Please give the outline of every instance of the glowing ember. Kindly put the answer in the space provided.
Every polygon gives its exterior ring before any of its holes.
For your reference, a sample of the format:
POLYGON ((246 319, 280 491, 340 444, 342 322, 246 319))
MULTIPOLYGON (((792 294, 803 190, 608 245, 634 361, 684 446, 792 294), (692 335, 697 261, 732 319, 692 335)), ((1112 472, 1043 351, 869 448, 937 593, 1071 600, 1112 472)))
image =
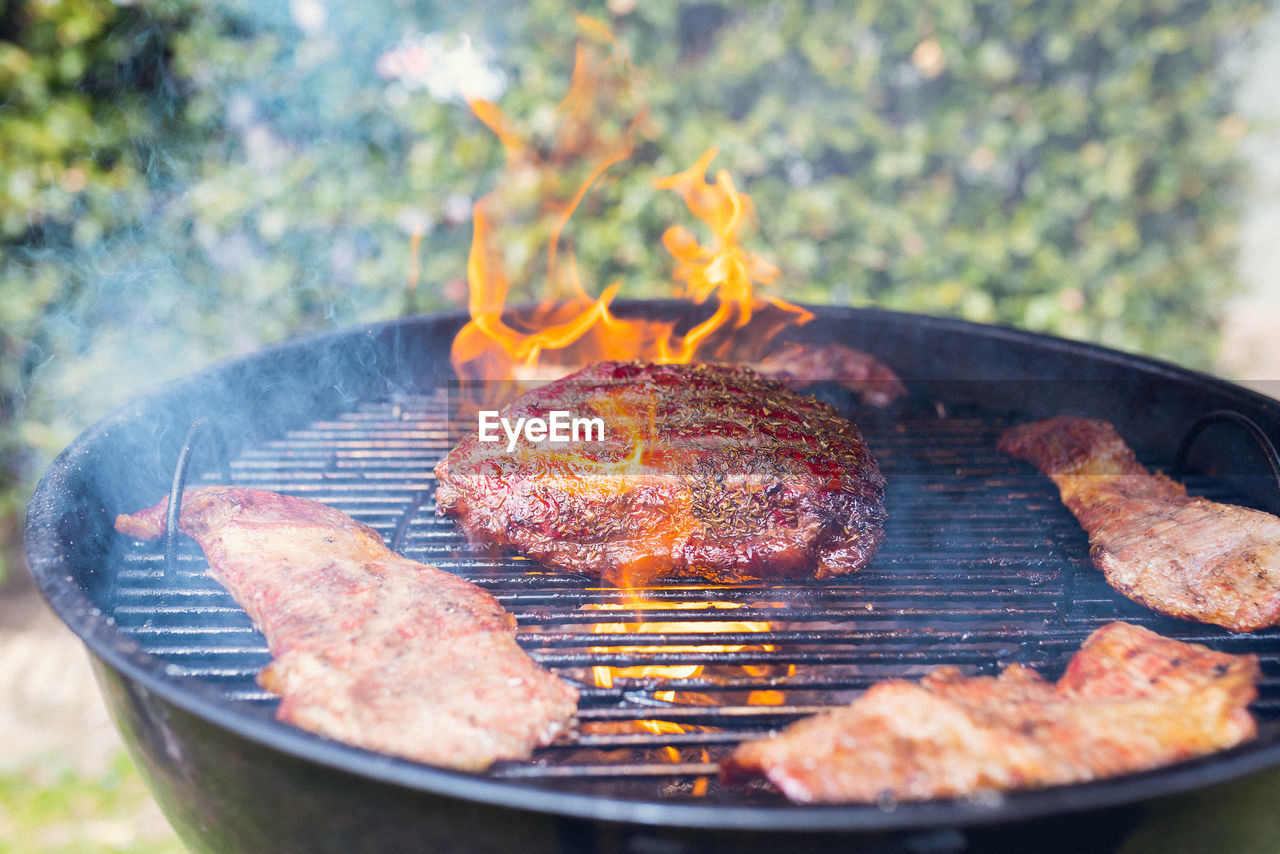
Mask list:
POLYGON ((663 363, 703 360, 750 361, 762 356, 764 347, 784 326, 806 322, 811 314, 776 297, 759 297, 758 286, 773 284, 779 273, 771 263, 741 247, 740 232, 754 216, 750 198, 736 189, 728 173, 720 170, 713 183, 706 180, 714 148, 687 170, 658 182, 658 187, 680 193, 694 216, 711 228, 711 241, 704 246, 686 227, 672 226, 661 240, 677 262, 673 273, 679 294, 700 306, 714 297, 718 307, 707 319, 678 335, 674 323, 616 317, 609 310, 621 284, 610 284, 593 300, 582 286, 574 256, 561 245, 568 222, 592 188, 608 170, 631 156, 644 111, 640 107, 618 120, 619 105, 631 103, 626 59, 620 46, 600 23, 579 16, 583 38, 577 50, 570 91, 558 108, 559 128, 548 147, 525 140, 495 104, 480 100, 470 102, 475 114, 497 134, 506 154, 506 165, 495 190, 475 204, 473 243, 468 265, 470 322, 455 337, 451 358, 462 382, 487 381, 483 398, 492 404, 510 392, 514 382, 552 379, 593 361, 638 359, 663 363), (544 302, 520 317, 507 310, 513 284, 533 281, 534 273, 527 261, 518 275, 510 272, 497 233, 520 207, 530 208, 548 236, 545 249, 544 302))
POLYGON ((750 692, 748 699, 748 705, 782 705, 785 700, 785 696, 782 691, 772 690, 760 690, 750 692))
MULTIPOLYGON (((772 624, 764 621, 735 621, 718 619, 693 621, 664 621, 628 623, 596 623, 591 632, 598 634, 624 634, 632 637, 627 644, 591 647, 594 653, 644 654, 649 653, 705 653, 710 654, 739 651, 749 648, 746 644, 644 645, 636 636, 647 634, 664 634, 769 632, 772 624)), ((705 665, 688 665, 644 665, 625 667, 593 666, 594 680, 599 687, 612 687, 615 678, 642 679, 646 678, 685 679, 701 675, 705 665)), ((584 607, 590 610, 699 611, 711 612, 741 608, 739 603, 714 601, 704 602, 663 602, 642 600, 624 604, 591 604, 584 607)), ((675 700, 675 691, 658 691, 654 697, 670 702, 675 700)), ((769 646, 752 647, 767 650, 769 646)))
MULTIPOLYGON (((596 634, 629 636, 627 642, 616 645, 592 647, 592 653, 619 654, 674 653, 712 654, 752 649, 769 651, 773 646, 717 643, 699 644, 645 644, 639 636, 671 633, 686 634, 764 633, 772 630, 771 622, 754 620, 701 619, 676 621, 660 620, 630 623, 610 622, 593 624, 592 632, 596 634)), ((592 668, 594 681, 598 687, 613 687, 615 679, 661 679, 678 681, 703 675, 705 666, 701 664, 685 665, 641 665, 624 667, 596 666, 592 668)), ((683 602, 664 602, 636 598, 625 603, 601 603, 584 605, 585 610, 600 611, 706 612, 708 616, 744 607, 740 603, 719 601, 683 602)), ((633 722, 636 731, 659 735, 678 734, 707 729, 658 719, 646 719, 633 722)), ((663 702, 710 706, 718 703, 712 696, 674 689, 653 691, 654 698, 663 702)), ((783 703, 782 691, 752 691, 748 699, 749 704, 776 705, 783 703)), ((669 762, 678 763, 682 758, 677 748, 670 744, 663 746, 663 752, 669 762)), ((743 664, 739 669, 751 675, 764 675, 770 668, 743 664)), ((699 777, 694 782, 694 796, 705 795, 709 780, 699 777)), ((702 762, 709 762, 707 752, 702 750, 702 762)))
MULTIPOLYGON (((658 720, 643 720, 636 722, 642 730, 655 734, 681 734, 686 731, 686 727, 673 722, 658 720)), ((664 752, 670 762, 675 763, 680 761, 681 757, 678 749, 670 745, 664 746, 664 752)))

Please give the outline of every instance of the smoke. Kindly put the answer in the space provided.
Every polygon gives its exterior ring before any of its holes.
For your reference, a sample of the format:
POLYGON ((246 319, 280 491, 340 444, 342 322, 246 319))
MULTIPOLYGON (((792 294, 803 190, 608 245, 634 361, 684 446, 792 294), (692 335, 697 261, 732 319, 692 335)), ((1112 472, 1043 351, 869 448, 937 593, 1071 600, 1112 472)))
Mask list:
MULTIPOLYGON (((65 150, 33 166, 21 161, 6 185, 0 284, 5 290, 3 411, 30 477, 76 433, 111 408, 193 368, 300 334, 463 304, 471 204, 490 190, 503 159, 500 145, 460 101, 468 95, 500 96, 502 111, 534 131, 549 129, 569 81, 577 27, 569 10, 491 2, 425 5, 398 0, 119 4, 90 0, 84 20, 31 25, 31 73, 14 76, 5 115, 28 119, 43 144, 65 137, 65 150)), ((634 180, 602 183, 572 246, 589 290, 625 278, 625 297, 666 293, 670 263, 656 241, 664 227, 687 220, 678 200, 656 197, 647 179, 681 170, 713 145, 760 211, 764 252, 783 268, 787 299, 870 304, 1016 324, 1206 364, 1220 298, 1234 286, 1228 257, 1234 166, 1222 143, 1224 100, 1214 64, 1249 20, 1237 4, 1181 5, 1151 38, 1142 5, 1100 18, 1042 6, 988 18, 942 17, 924 27, 908 6, 870 7, 853 16, 838 6, 773 4, 741 14, 726 4, 640 4, 616 0, 593 8, 627 44, 653 110, 636 150, 634 180), (1136 115, 1146 124, 1141 146, 1130 137, 1136 115)), ((52 15, 47 4, 25 4, 23 17, 52 15)), ((16 15, 0 38, 25 24, 16 15)))
MULTIPOLYGON (((211 363, 301 334, 443 307, 448 303, 437 284, 461 277, 470 233, 458 202, 476 197, 497 158, 497 145, 445 86, 467 72, 466 84, 492 95, 504 79, 480 24, 488 11, 482 3, 463 12, 390 2, 355 5, 294 0, 286 2, 120 7, 104 4, 105 32, 81 42, 79 92, 46 91, 43 121, 56 123, 64 103, 83 106, 92 121, 74 128, 62 174, 19 171, 13 185, 36 200, 46 179, 44 207, 11 226, 26 233, 0 255, 0 280, 6 292, 23 292, 4 313, 4 416, 13 423, 5 463, 10 480, 27 481, 83 428, 145 391, 211 363), (414 263, 427 286, 406 297, 406 280, 414 263), (417 49, 419 66, 395 70, 393 58, 417 49)), ((32 24, 32 49, 54 50, 32 24)))

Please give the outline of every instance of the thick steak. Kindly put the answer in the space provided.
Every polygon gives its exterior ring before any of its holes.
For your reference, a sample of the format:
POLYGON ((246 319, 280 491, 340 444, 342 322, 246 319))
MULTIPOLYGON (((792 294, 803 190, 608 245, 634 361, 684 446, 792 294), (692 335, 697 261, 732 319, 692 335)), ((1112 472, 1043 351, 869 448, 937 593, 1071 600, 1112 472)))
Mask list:
POLYGON ((600 578, 621 587, 640 586, 658 575, 718 582, 789 577, 829 577, 855 571, 867 563, 883 540, 884 480, 859 431, 832 407, 745 368, 718 365, 659 365, 601 362, 521 396, 499 414, 513 426, 519 418, 548 418, 554 410, 603 421, 604 440, 534 444, 523 439, 509 452, 505 435, 497 442, 481 442, 478 430, 463 440, 437 467, 437 512, 453 517, 474 541, 514 549, 548 565, 600 578))

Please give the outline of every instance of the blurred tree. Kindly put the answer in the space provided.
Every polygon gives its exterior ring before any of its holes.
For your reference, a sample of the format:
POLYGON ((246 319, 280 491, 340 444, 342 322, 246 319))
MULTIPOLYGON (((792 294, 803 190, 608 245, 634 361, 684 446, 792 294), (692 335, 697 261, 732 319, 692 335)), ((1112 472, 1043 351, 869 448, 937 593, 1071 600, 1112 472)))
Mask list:
MULTIPOLYGON (((12 529, 41 464, 87 424, 146 388, 214 360, 305 331, 462 304, 471 202, 488 190, 503 153, 463 101, 466 92, 492 98, 524 133, 545 140, 568 82, 578 25, 562 1, 418 5, 386 0, 347 4, 311 0, 161 0, 135 5, 99 0, 0 1, 0 418, 0 518, 12 529)), ((611 27, 631 57, 636 94, 651 105, 634 158, 602 179, 568 233, 589 289, 622 278, 625 296, 667 293, 671 267, 659 237, 671 223, 691 224, 679 198, 653 189, 652 179, 684 169, 709 147, 756 203, 761 227, 753 248, 779 262, 788 298, 949 314, 1093 340, 1203 368, 1212 362, 1222 301, 1234 291, 1235 147, 1244 125, 1232 116, 1224 55, 1243 48, 1261 0, 1146 0, 1092 4, 993 0, 723 3, 700 0, 602 0, 583 9, 611 27)), ((542 233, 505 234, 509 253, 528 253, 542 233)))
MULTIPOLYGON (((0 424, 0 542, 0 578, 17 549, 19 521, 35 468, 51 447, 46 423, 26 410, 34 377, 42 365, 83 355, 89 328, 72 329, 55 319, 84 298, 93 281, 75 269, 74 259, 107 236, 136 222, 148 207, 153 189, 170 176, 159 153, 188 129, 172 115, 172 105, 181 98, 181 84, 168 73, 168 45, 187 14, 182 3, 155 2, 143 10, 100 0, 60 2, 0 2, 0 208, 0 424)), ((75 399, 63 399, 60 404, 69 410, 79 405, 75 399)))

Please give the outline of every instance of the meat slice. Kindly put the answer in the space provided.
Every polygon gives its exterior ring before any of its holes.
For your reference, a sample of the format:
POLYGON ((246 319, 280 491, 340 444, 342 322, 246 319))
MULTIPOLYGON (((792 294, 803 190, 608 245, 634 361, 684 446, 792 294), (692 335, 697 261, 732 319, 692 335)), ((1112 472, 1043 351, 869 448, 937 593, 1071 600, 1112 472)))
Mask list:
MULTIPOLYGON (((737 364, 770 378, 777 379, 796 389, 803 389, 821 383, 833 383, 853 393, 864 404, 875 409, 883 409, 908 396, 908 389, 892 368, 871 354, 835 342, 815 343, 788 341, 780 344, 763 356, 756 354, 756 348, 745 344, 718 353, 715 361, 737 364)), ((587 367, 587 363, 566 364, 540 361, 536 364, 518 366, 514 369, 517 387, 523 392, 531 384, 556 380, 587 367)))
MULTIPOLYGON (((319 502, 252 489, 211 487, 187 491, 182 503, 179 528, 202 544, 212 576, 232 593, 266 637, 273 660, 259 675, 260 685, 282 697, 276 717, 305 729, 358 746, 431 764, 464 770, 482 770, 498 759, 527 759, 534 748, 546 744, 567 726, 576 711, 577 690, 533 662, 515 641, 515 621, 489 593, 450 573, 406 559, 386 548, 376 531, 319 502)), ((168 498, 150 509, 116 518, 119 532, 151 541, 162 537, 168 498)))
POLYGON ((892 369, 871 355, 839 343, 809 344, 798 342, 787 342, 757 362, 749 366, 765 375, 786 381, 797 387, 804 387, 822 382, 833 382, 857 394, 865 404, 878 408, 884 408, 905 397, 908 390, 892 369))
POLYGON ((718 582, 803 576, 824 578, 855 571, 867 563, 883 539, 884 482, 876 462, 857 429, 831 407, 744 368, 719 365, 660 365, 602 362, 523 395, 499 414, 512 426, 521 418, 549 419, 554 411, 601 420, 605 436, 559 443, 522 441, 510 452, 508 441, 482 442, 478 431, 461 441, 438 466, 437 512, 453 517, 473 541, 515 549, 547 565, 603 579, 620 587, 642 586, 658 575, 718 582))
POLYGON ((764 777, 796 802, 872 802, 919 800, 1082 782, 1150 769, 1231 747, 1255 736, 1257 727, 1246 706, 1255 698, 1260 670, 1255 656, 1236 656, 1163 637, 1144 628, 1117 622, 1101 627, 1089 637, 1056 684, 1044 680, 1028 668, 1013 664, 996 677, 963 677, 954 667, 939 668, 918 682, 888 681, 873 686, 850 705, 799 721, 776 736, 742 744, 721 767, 728 782, 764 777))
POLYGON ((1184 487, 1161 474, 1153 474, 1137 462, 1132 451, 1109 423, 1101 420, 1061 416, 1008 429, 997 445, 1003 452, 1034 464, 1057 484, 1063 501, 1089 534, 1091 559, 1118 592, 1159 612, 1177 617, 1217 625, 1242 633, 1280 623, 1280 518, 1260 511, 1188 496, 1184 487))

